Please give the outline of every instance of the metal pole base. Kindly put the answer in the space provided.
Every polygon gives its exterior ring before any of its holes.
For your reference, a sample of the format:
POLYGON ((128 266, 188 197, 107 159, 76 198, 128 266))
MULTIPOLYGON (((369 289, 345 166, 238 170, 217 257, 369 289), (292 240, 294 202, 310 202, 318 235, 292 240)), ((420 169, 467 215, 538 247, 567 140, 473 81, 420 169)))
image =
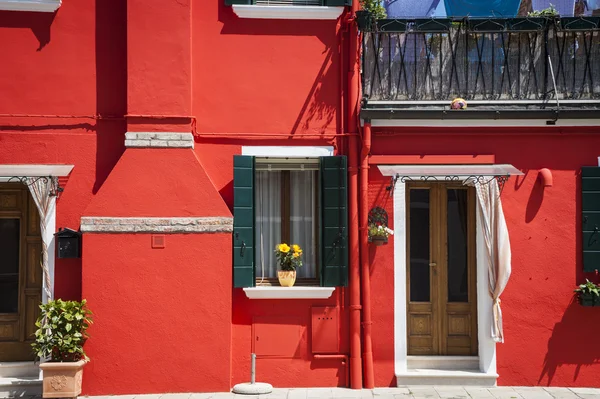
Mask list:
POLYGON ((268 394, 272 392, 273 388, 271 384, 258 382, 256 383, 244 383, 236 384, 233 388, 232 392, 236 394, 244 394, 251 395, 264 394, 268 394))

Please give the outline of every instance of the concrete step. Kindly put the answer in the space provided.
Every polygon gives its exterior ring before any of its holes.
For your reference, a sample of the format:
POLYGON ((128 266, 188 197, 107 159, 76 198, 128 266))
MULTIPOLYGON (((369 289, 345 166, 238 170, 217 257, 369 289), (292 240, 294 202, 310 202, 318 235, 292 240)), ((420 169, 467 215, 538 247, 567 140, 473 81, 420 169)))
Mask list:
POLYGON ((28 378, 24 377, 22 378, 0 378, 0 398, 13 398, 28 397, 32 395, 42 395, 42 380, 37 377, 30 377, 28 378))
POLYGON ((495 386, 498 375, 485 373, 475 370, 454 370, 432 369, 411 369, 405 372, 402 372, 396 375, 398 387, 409 385, 439 385, 468 386, 495 386))
POLYGON ((31 361, 25 361, 23 362, 0 362, 0 378, 7 378, 30 377, 38 377, 40 372, 38 364, 31 361))
POLYGON ((417 369, 457 370, 479 370, 479 356, 407 356, 407 366, 408 370, 417 369))

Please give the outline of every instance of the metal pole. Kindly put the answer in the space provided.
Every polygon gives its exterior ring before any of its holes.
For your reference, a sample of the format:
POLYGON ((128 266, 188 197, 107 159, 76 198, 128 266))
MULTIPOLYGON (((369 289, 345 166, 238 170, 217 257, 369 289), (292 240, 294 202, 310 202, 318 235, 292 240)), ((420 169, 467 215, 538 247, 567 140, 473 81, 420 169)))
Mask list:
POLYGON ((256 356, 253 352, 251 355, 251 384, 255 384, 255 370, 256 360, 256 356))

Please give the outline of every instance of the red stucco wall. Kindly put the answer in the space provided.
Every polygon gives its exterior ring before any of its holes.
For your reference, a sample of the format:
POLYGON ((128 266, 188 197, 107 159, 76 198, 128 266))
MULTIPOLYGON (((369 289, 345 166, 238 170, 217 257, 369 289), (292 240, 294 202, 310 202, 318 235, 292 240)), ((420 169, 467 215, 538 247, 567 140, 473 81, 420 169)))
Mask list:
MULTIPOLYGON (((56 14, 0 12, 0 41, 6 56, 0 67, 0 163, 62 163, 76 165, 58 202, 57 227, 78 228, 81 216, 225 216, 232 205, 232 158, 245 145, 334 145, 338 154, 346 151, 335 135, 341 132, 341 95, 347 75, 340 58, 339 28, 334 21, 275 21, 240 19, 221 1, 197 3, 160 1, 79 0, 65 2, 56 14), (170 159, 160 150, 133 150, 142 156, 123 155, 124 131, 195 131, 196 149, 170 159), (126 114, 179 115, 175 118, 124 118, 126 114)), ((253 321, 267 317, 280 332, 282 351, 296 347, 293 358, 258 357, 256 378, 281 386, 345 386, 345 370, 339 360, 314 360, 311 355, 310 312, 313 306, 340 306, 340 353, 348 353, 347 291, 338 289, 330 299, 315 301, 250 301, 241 290, 231 290, 230 235, 168 235, 166 250, 152 250, 149 235, 84 235, 83 260, 56 260, 55 296, 75 300, 86 296, 96 318, 87 347, 92 360, 86 369, 84 394, 104 394, 228 390, 233 383, 248 381, 253 321), (305 331, 298 341, 284 339, 289 322, 305 331)), ((498 346, 498 368, 500 385, 531 385, 598 386, 600 353, 595 332, 600 328, 597 310, 571 303, 573 287, 586 277, 580 272, 579 167, 596 164, 600 140, 597 128, 561 129, 552 127, 511 129, 374 129, 373 155, 432 154, 494 154, 498 163, 510 163, 527 173, 523 178, 511 178, 502 196, 513 249, 513 274, 503 298, 506 343, 498 346), (555 186, 544 189, 535 184, 539 168, 552 169, 555 186)), ((393 298, 393 238, 388 246, 370 248, 375 375, 377 387, 394 385, 393 298)), ((389 183, 373 166, 369 174, 370 206, 384 206, 393 221, 393 204, 385 188, 389 183)))
MULTIPOLYGON (((124 35, 125 4, 118 0, 95 1, 84 0, 73 2, 65 2, 57 13, 41 13, 0 11, 0 41, 5 55, 0 69, 0 164, 18 163, 47 164, 57 163, 74 165, 73 171, 64 185, 65 190, 58 201, 56 226, 78 229, 81 216, 93 195, 102 184, 123 151, 124 122, 119 119, 94 120, 93 116, 97 113, 108 115, 123 115, 125 110, 125 44, 121 39, 124 35)), ((56 259, 55 296, 67 299, 79 299, 81 295, 81 259, 56 259)))
POLYGON ((227 391, 230 385, 231 298, 229 294, 232 275, 230 255, 220 249, 229 247, 231 240, 230 234, 167 234, 164 249, 151 249, 151 234, 85 234, 83 266, 83 292, 93 310, 96 322, 89 330, 91 338, 85 347, 92 361, 85 368, 84 391, 88 395, 163 392, 196 392, 227 391))

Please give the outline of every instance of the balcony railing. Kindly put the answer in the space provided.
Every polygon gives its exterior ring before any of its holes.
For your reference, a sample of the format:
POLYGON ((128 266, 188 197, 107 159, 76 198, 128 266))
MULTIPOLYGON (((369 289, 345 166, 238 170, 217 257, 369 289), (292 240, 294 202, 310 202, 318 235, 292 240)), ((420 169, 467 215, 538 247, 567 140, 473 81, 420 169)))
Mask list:
POLYGON ((373 24, 371 29, 363 29, 362 80, 366 108, 377 102, 400 102, 406 105, 410 102, 450 101, 457 97, 484 102, 501 102, 507 104, 542 104, 549 101, 600 103, 600 17, 551 19, 540 18, 488 19, 468 19, 457 21, 446 19, 412 20, 380 20, 373 24))

